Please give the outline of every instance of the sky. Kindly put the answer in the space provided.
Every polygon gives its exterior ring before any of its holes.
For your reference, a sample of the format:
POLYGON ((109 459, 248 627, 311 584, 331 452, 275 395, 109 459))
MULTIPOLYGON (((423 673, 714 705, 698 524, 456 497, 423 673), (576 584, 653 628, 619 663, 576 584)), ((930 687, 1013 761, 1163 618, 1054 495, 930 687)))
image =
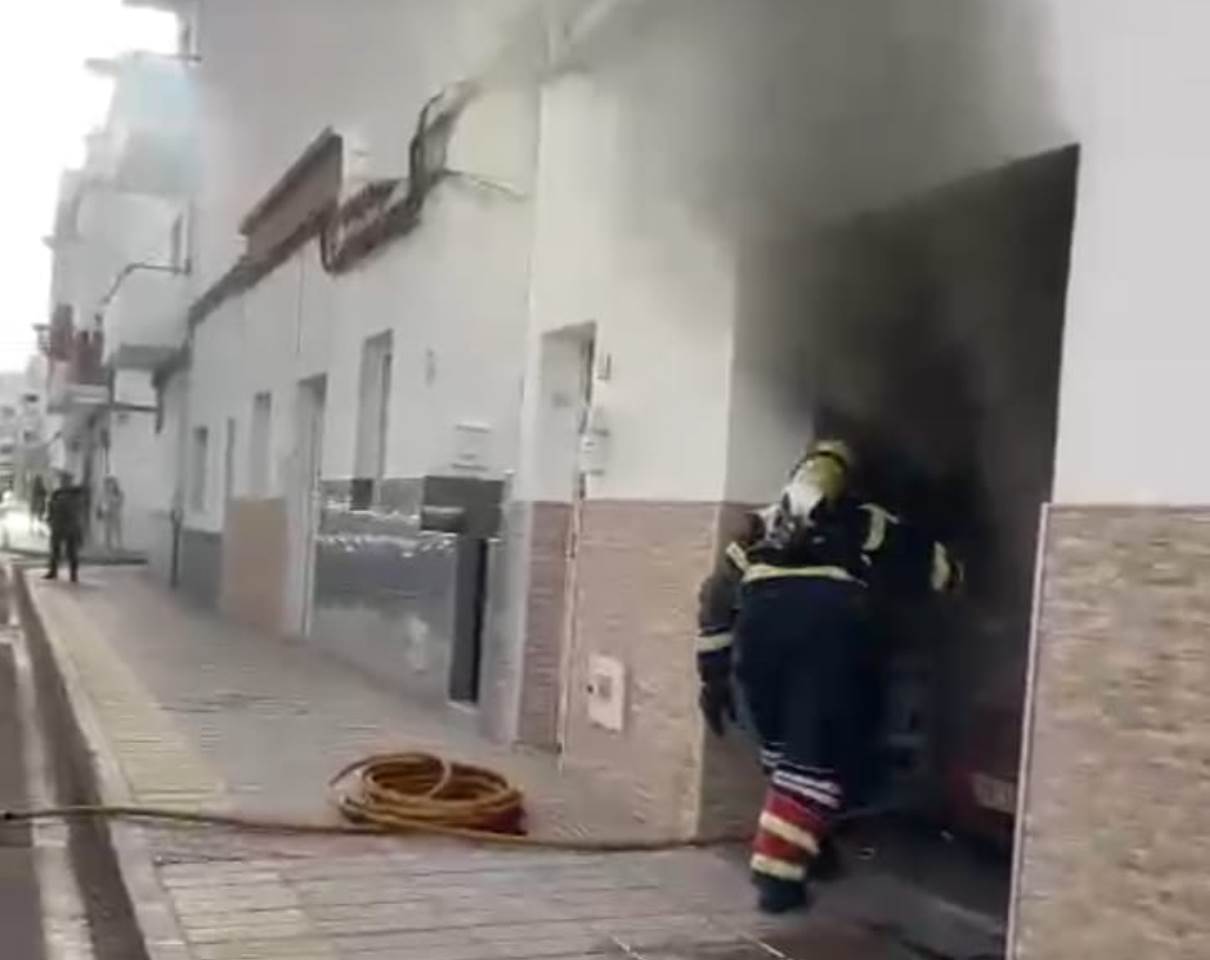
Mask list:
POLYGON ((128 49, 171 51, 175 42, 174 18, 155 11, 124 7, 119 0, 0 0, 0 185, 0 202, 6 216, 0 234, 0 370, 23 369, 33 348, 32 324, 47 321, 51 254, 42 239, 50 233, 60 171, 82 163, 84 135, 104 120, 111 84, 84 69, 86 58, 112 56, 128 49))

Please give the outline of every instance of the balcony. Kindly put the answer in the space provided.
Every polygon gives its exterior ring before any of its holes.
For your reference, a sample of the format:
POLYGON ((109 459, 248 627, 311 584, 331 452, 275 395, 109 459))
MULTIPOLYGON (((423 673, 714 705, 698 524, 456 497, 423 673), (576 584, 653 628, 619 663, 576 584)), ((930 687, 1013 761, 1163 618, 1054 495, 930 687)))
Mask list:
POLYGON ((183 273, 160 267, 134 266, 121 279, 104 313, 105 347, 101 360, 106 366, 116 370, 152 370, 173 354, 185 338, 185 311, 187 303, 186 278, 183 273))

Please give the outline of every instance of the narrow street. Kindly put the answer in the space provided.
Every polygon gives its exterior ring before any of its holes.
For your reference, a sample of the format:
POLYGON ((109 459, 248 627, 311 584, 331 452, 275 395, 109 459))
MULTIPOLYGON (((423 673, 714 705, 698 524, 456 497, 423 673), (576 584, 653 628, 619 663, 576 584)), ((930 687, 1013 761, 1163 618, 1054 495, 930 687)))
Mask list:
POLYGON ((1184 427, 1210 404, 1210 286, 1205 282, 1210 2, 1128 0, 15 0, 0 39, 0 95, 11 146, 0 153, 5 216, 0 354, 0 960, 1205 960, 1210 957, 1210 449, 1184 427))
MULTIPOLYGON (((957 908, 928 908, 918 894, 886 877, 858 877, 827 893, 808 917, 764 918, 753 911, 741 852, 724 849, 612 855, 510 850, 421 838, 315 837, 112 823, 74 823, 72 847, 94 952, 47 950, 46 957, 147 957, 151 960, 386 960, 505 960, 628 957, 650 960, 793 958, 974 957, 995 944, 995 935, 957 908), (912 914, 928 918, 923 934, 896 924, 912 914), (922 935, 933 947, 903 945, 922 935)), ((30 578, 26 624, 33 641, 63 672, 56 735, 71 754, 69 719, 79 720, 100 801, 280 815, 312 821, 332 821, 324 786, 329 775, 350 759, 387 749, 418 748, 497 768, 524 788, 534 836, 594 838, 644 835, 644 825, 617 814, 626 809, 586 776, 558 770, 550 755, 492 745, 466 725, 401 701, 365 675, 295 642, 240 628, 183 605, 136 568, 86 568, 79 586, 30 578)), ((25 850, 22 902, 3 904, 25 918, 29 946, 12 956, 37 958, 36 889, 25 850)), ((76 802, 89 799, 93 785, 60 762, 55 769, 76 802)))
MULTIPOLYGON (((7 937, 6 956, 71 960, 120 960, 145 956, 139 930, 133 919, 126 890, 120 879, 105 824, 83 820, 62 821, 50 819, 0 824, 6 870, 0 909, 7 937)), ((23 809, 94 803, 98 798, 91 759, 35 619, 13 565, 0 568, 0 610, 3 614, 3 730, 0 749, 3 765, 2 809, 23 809)))
MULTIPOLYGON (((4 931, 6 946, 16 956, 38 957, 42 955, 42 928, 39 919, 41 909, 31 827, 27 824, 0 824, 0 927, 4 931)), ((16 632, 10 624, 11 597, 10 586, 6 577, 0 580, 0 658, 0 808, 25 807, 29 801, 26 752, 24 747, 14 640, 16 632)))

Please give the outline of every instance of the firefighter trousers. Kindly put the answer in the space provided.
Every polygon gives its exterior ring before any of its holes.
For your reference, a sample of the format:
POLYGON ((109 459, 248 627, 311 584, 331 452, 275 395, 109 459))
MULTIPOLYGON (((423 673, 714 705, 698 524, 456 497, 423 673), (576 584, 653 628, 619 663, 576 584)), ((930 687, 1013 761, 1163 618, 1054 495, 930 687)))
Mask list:
POLYGON ((865 587, 857 583, 816 577, 787 577, 746 585, 735 633, 738 641, 737 676, 761 741, 761 760, 770 781, 757 832, 751 868, 757 874, 797 883, 805 878, 807 865, 818 852, 844 802, 844 785, 862 752, 863 713, 862 668, 868 661, 870 634, 865 587))

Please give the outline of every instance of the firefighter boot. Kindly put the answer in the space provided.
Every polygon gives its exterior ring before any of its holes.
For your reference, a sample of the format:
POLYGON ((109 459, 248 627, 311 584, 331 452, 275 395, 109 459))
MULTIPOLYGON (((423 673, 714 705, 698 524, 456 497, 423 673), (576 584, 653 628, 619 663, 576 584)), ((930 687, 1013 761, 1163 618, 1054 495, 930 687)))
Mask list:
POLYGON ((830 883, 842 879, 844 875, 844 865, 838 846, 832 836, 827 836, 821 842, 818 855, 811 863, 809 870, 809 876, 812 881, 824 883, 830 883))
POLYGON ((770 914, 780 914, 793 910, 808 907, 809 897, 805 883, 801 880, 792 880, 775 877, 759 872, 753 872, 753 881, 758 893, 757 905, 760 911, 770 914))

